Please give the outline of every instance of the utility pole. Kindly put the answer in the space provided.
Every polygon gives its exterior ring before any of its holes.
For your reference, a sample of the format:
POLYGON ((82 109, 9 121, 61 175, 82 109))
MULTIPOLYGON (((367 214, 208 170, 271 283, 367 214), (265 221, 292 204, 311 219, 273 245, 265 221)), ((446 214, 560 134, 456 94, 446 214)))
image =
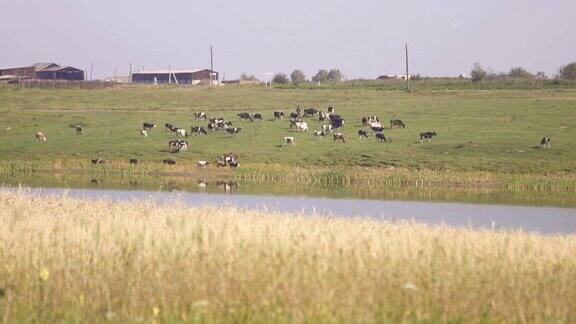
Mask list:
POLYGON ((167 83, 171 84, 171 67, 170 65, 168 71, 169 81, 168 79, 169 82, 167 83))
POLYGON ((90 81, 94 80, 93 79, 93 76, 94 62, 91 63, 90 76, 90 81))
POLYGON ((213 45, 211 45, 210 48, 210 86, 212 86, 213 78, 213 45))
POLYGON ((410 91, 409 82, 409 67, 408 50, 407 43, 405 43, 405 62, 406 72, 405 76, 406 80, 406 90, 407 92, 410 91))
POLYGON ((128 82, 131 83, 132 83, 132 65, 130 62, 129 73, 129 78, 128 82))

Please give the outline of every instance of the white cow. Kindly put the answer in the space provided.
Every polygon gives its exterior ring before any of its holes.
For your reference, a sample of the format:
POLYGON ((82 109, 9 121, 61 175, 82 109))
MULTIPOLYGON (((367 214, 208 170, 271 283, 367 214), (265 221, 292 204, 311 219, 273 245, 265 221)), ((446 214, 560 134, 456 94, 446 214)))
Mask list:
POLYGON ((177 137, 187 137, 187 134, 185 129, 177 129, 176 132, 177 137))
POLYGON ((308 126, 306 122, 296 122, 296 130, 299 131, 308 131, 308 126))
POLYGON ((323 131, 332 132, 333 127, 332 126, 331 124, 326 124, 328 125, 322 125, 322 129, 323 131))
POLYGON ((140 134, 146 138, 148 135, 148 131, 144 130, 140 130, 140 134))
POLYGON ((294 137, 283 137, 283 147, 288 144, 294 145, 295 144, 295 140, 294 137))

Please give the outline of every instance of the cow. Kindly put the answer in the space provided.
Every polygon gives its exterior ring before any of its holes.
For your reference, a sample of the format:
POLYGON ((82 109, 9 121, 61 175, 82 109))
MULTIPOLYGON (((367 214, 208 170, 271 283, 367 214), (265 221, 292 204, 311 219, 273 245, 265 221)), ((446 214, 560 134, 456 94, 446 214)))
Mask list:
POLYGON ((219 160, 224 161, 222 162, 228 163, 232 161, 236 161, 237 155, 233 153, 227 153, 220 157, 219 160))
POLYGON ((361 129, 358 130, 358 134, 361 138, 362 137, 368 138, 368 135, 366 131, 367 130, 361 129))
POLYGON ((376 132, 375 137, 376 138, 378 142, 385 141, 383 142, 387 142, 387 140, 383 132, 376 132))
POLYGON ((145 130, 151 130, 151 129, 156 127, 156 125, 154 123, 150 122, 144 122, 143 125, 142 129, 145 130))
POLYGON ((227 162, 221 160, 217 160, 215 163, 217 168, 224 168, 227 164, 227 162))
POLYGON ((138 159, 132 158, 129 160, 129 164, 134 164, 134 165, 138 164, 139 161, 137 160, 138 159))
POLYGON ((319 131, 314 131, 313 136, 314 134, 314 137, 322 140, 325 136, 327 134, 323 131, 321 131, 317 130, 319 131))
POLYGON ((283 142, 282 146, 284 147, 284 146, 289 144, 293 145, 295 144, 295 140, 294 137, 283 137, 283 142))
POLYGON ((177 139, 175 140, 171 140, 167 143, 169 143, 169 151, 175 151, 177 152, 182 151, 186 151, 188 147, 188 142, 184 140, 181 140, 177 139))
POLYGON ((148 135, 148 131, 144 130, 140 130, 140 132, 139 130, 140 134, 146 138, 148 135))
POLYGON ((395 126, 401 128, 405 128, 405 125, 403 121, 399 119, 394 119, 390 120, 390 128, 393 128, 395 126))
POLYGON ((290 120, 290 129, 292 126, 296 126, 296 123, 302 122, 302 119, 298 118, 295 118, 291 117, 290 120))
POLYGON ((171 159, 166 159, 162 160, 163 165, 164 164, 171 165, 175 165, 176 163, 177 162, 171 159))
POLYGON ((326 132, 332 132, 332 128, 333 128, 331 124, 326 124, 328 125, 322 125, 322 130, 326 132))
POLYGON ((340 140, 345 143, 346 141, 344 135, 341 133, 334 133, 333 136, 334 141, 339 140, 340 140))
POLYGON ((328 114, 333 114, 335 113, 335 109, 331 106, 329 106, 327 110, 328 110, 328 114))
POLYGON ((274 118, 277 119, 281 119, 285 117, 285 115, 284 111, 278 110, 277 110, 273 112, 274 118))
POLYGON ((172 123, 165 123, 165 131, 170 131, 174 132, 176 128, 172 123))
POLYGON ((318 110, 314 108, 307 108, 309 109, 304 109, 304 113, 303 117, 310 116, 314 116, 317 112, 318 114, 318 110))
POLYGON ((291 114, 290 112, 290 118, 295 119, 300 118, 300 114, 296 112, 292 112, 291 114))
POLYGON ((206 161, 200 160, 198 161, 197 162, 197 166, 201 168, 204 168, 208 166, 209 165, 209 161, 206 161))
POLYGON ((200 135, 207 135, 207 132, 205 128, 201 126, 197 129, 196 133, 200 135))
POLYGON ((176 129, 176 133, 177 137, 188 137, 188 135, 185 129, 176 129))
POLYGON ((296 126, 296 130, 299 131, 308 131, 308 126, 306 122, 298 122, 294 125, 296 126))
POLYGON ((103 159, 99 158, 93 158, 92 160, 91 158, 91 163, 94 164, 102 164, 106 162, 103 159))
POLYGON ((254 113, 252 117, 253 120, 263 120, 263 118, 262 114, 258 113, 254 113))
POLYGON ((80 125, 75 125, 75 134, 78 135, 82 135, 84 134, 83 129, 84 128, 80 125))
POLYGON ((328 117, 330 118, 330 122, 332 126, 333 129, 339 128, 343 126, 344 126, 344 120, 340 115, 334 114, 332 114, 328 117))
POLYGON ((213 131, 217 129, 217 125, 214 123, 208 123, 207 126, 208 130, 213 131))
POLYGON ((429 143, 433 137, 438 135, 437 134, 436 132, 423 132, 421 133, 420 134, 420 142, 423 142, 425 139, 428 140, 429 143))
POLYGON ((35 135, 36 141, 45 141, 47 140, 45 134, 44 136, 43 132, 36 132, 35 135))
POLYGON ((207 119, 207 115, 203 112, 194 112, 194 118, 195 120, 200 119, 207 119))
POLYGON ((230 134, 235 135, 240 134, 238 133, 242 130, 241 129, 240 127, 235 127, 237 128, 226 128, 226 132, 230 134))
POLYGON ((544 137, 540 142, 540 148, 550 148, 551 146, 550 147, 551 139, 548 137, 544 137))
POLYGON ((318 121, 322 122, 323 120, 324 122, 327 117, 328 119, 329 114, 325 113, 321 111, 319 111, 318 114, 319 114, 318 121))
POLYGON ((247 119, 251 121, 253 121, 253 119, 251 115, 249 115, 251 114, 246 112, 242 112, 237 114, 238 116, 238 120, 242 120, 247 119))
POLYGON ((373 132, 377 132, 375 133, 382 132, 383 132, 384 128, 381 126, 371 126, 372 133, 373 132))
POLYGON ((228 164, 231 169, 234 168, 234 169, 238 167, 239 165, 240 164, 236 161, 232 161, 228 163, 228 164))

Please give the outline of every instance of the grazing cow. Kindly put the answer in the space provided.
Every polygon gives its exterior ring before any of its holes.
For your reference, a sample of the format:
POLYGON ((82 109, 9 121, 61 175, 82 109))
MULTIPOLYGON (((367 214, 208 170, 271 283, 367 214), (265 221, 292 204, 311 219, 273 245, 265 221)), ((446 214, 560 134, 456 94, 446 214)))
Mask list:
POLYGON ((429 143, 433 137, 438 135, 437 134, 436 132, 423 132, 421 133, 420 134, 420 142, 423 142, 424 139, 428 140, 429 143))
POLYGON ((390 128, 397 127, 401 128, 405 128, 405 125, 403 121, 399 119, 393 119, 391 120, 390 121, 390 128))
POLYGON ((148 135, 148 131, 144 130, 140 130, 140 134, 146 138, 148 135))
POLYGON ((232 161, 228 163, 228 164, 231 169, 234 168, 234 169, 238 167, 239 165, 240 164, 236 161, 232 161))
POLYGON ((217 168, 224 168, 227 164, 227 162, 221 160, 217 160, 215 163, 217 168))
POLYGON ((304 109, 304 113, 303 117, 310 116, 312 116, 316 114, 317 112, 318 114, 318 110, 314 108, 307 108, 309 109, 304 109))
POLYGON ((47 140, 45 135, 41 132, 36 132, 35 135, 36 141, 45 141, 47 140))
POLYGON ((165 131, 170 131, 174 132, 176 128, 172 123, 165 123, 165 131))
POLYGON ((550 147, 551 139, 548 137, 544 137, 540 142, 540 147, 543 148, 550 148, 551 146, 550 147))
POLYGON ((331 132, 333 127, 332 126, 331 124, 326 124, 328 125, 322 125, 322 130, 326 132, 331 132))
POLYGON ((374 116, 365 116, 363 117, 362 118, 362 124, 366 126, 371 124, 376 123, 380 124, 378 117, 374 116))
POLYGON ((195 120, 200 119, 206 119, 207 117, 207 115, 203 112, 194 112, 194 118, 195 120))
POLYGON ((263 118, 262 114, 258 113, 254 113, 256 114, 253 114, 252 118, 255 119, 259 120, 263 120, 263 118))
POLYGON ((366 131, 367 130, 361 129, 358 130, 358 134, 361 138, 362 137, 368 138, 368 135, 366 131))
POLYGON ((197 161, 197 166, 201 168, 204 168, 208 166, 209 165, 209 161, 205 161, 201 160, 199 161, 197 161))
POLYGON ((91 163, 94 164, 102 164, 106 162, 102 159, 98 158, 93 158, 95 159, 91 159, 91 163))
POLYGON ((213 131, 217 129, 217 125, 214 123, 208 123, 207 128, 209 129, 207 130, 213 131))
POLYGON ((237 157, 235 153, 227 153, 220 157, 219 160, 224 161, 222 162, 228 163, 232 161, 235 161, 237 157))
POLYGON ((171 159, 166 159, 162 160, 163 165, 164 164, 171 165, 175 165, 176 163, 177 162, 171 159))
POLYGON ((136 159, 134 158, 132 158, 129 160, 129 164, 138 164, 139 161, 136 159))
POLYGON ((376 138, 378 142, 385 141, 383 142, 387 142, 387 140, 383 132, 377 132, 375 135, 376 138))
POLYGON ((284 112, 280 110, 277 110, 273 112, 274 118, 276 119, 280 119, 285 117, 285 113, 284 112))
POLYGON ((207 135, 207 132, 205 128, 204 127, 200 127, 196 133, 200 135, 207 135))
POLYGON ((321 131, 317 130, 319 131, 314 131, 313 136, 314 134, 314 137, 322 140, 325 136, 327 134, 323 131, 321 131))
POLYGON ((192 134, 197 133, 198 133, 201 127, 202 126, 191 126, 191 132, 192 134))
POLYGON ((301 120, 303 119, 297 118, 295 118, 291 117, 290 120, 290 127, 297 125, 295 124, 303 121, 301 120))
POLYGON ((372 133, 373 132, 383 132, 384 128, 381 126, 371 126, 372 133))
POLYGON ((345 139, 344 135, 341 133, 334 133, 333 136, 334 141, 339 140, 340 140, 345 143, 346 142, 345 139))
POLYGON ((75 125, 75 134, 77 135, 81 135, 85 134, 83 132, 83 127, 80 125, 75 125))
POLYGON ((282 146, 284 147, 284 146, 289 144, 293 145, 295 144, 295 140, 294 137, 283 137, 283 142, 282 146))
POLYGON ((178 139, 176 140, 171 140, 167 143, 169 143, 169 151, 174 151, 178 152, 181 151, 186 151, 188 147, 188 142, 184 140, 180 140, 178 139))
POLYGON ((238 120, 249 119, 247 120, 253 121, 253 120, 252 116, 249 113, 245 112, 241 112, 243 113, 238 113, 238 120))
POLYGON ((143 130, 151 130, 151 129, 156 127, 156 125, 154 123, 150 122, 144 122, 143 125, 143 130))
POLYGON ((291 114, 290 112, 290 118, 295 119, 299 118, 300 116, 300 114, 296 112, 292 112, 291 114))
POLYGON ((176 133, 177 137, 188 137, 188 135, 185 129, 176 129, 176 133))
POLYGON ((308 131, 308 126, 306 122, 298 122, 294 125, 296 126, 296 130, 299 131, 308 131))
POLYGON ((328 114, 332 114, 335 113, 335 109, 331 106, 329 106, 328 109, 328 114))
POLYGON ((329 114, 325 113, 321 111, 318 112, 319 116, 318 120, 321 122, 325 120, 327 117, 328 119, 329 114))
POLYGON ((230 134, 235 135, 240 134, 238 133, 242 130, 241 129, 240 127, 235 127, 237 128, 226 128, 226 132, 230 134))

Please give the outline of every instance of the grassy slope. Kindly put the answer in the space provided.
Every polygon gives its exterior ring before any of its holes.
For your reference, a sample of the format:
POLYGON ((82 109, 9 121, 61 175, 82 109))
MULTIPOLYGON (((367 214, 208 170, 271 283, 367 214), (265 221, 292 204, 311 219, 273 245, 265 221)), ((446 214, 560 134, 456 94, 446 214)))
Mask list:
MULTIPOLYGON (((191 88, 118 87, 114 89, 93 91, 81 90, 0 89, 0 160, 22 159, 26 160, 81 159, 100 157, 109 160, 124 160, 133 157, 156 162, 168 157, 180 160, 214 159, 224 152, 233 151, 239 154, 241 163, 275 163, 305 165, 377 166, 392 165, 416 168, 435 168, 456 170, 525 171, 573 171, 576 167, 576 90, 494 91, 424 91, 407 94, 400 92, 364 90, 270 90, 259 87, 230 87, 217 89, 191 88), (141 138, 137 132, 143 121, 153 121, 161 125, 170 120, 180 127, 188 128, 195 123, 191 111, 205 111, 210 115, 224 116, 234 120, 238 111, 262 112, 267 118, 262 122, 236 122, 243 130, 238 137, 229 137, 220 133, 190 139, 191 150, 174 155, 166 152, 167 142, 172 137, 160 128, 153 131, 148 139, 141 138), (287 121, 269 121, 273 109, 291 110, 297 105, 325 108, 332 104, 348 123, 343 132, 350 139, 346 144, 313 140, 311 133, 294 133, 289 131, 287 121), (379 115, 384 121, 397 116, 407 122, 407 129, 386 131, 393 143, 379 144, 372 138, 366 140, 358 138, 359 118, 364 115, 379 115), (432 143, 417 144, 417 133, 433 129, 440 134, 432 143), (88 124, 85 136, 75 136, 67 124, 81 122, 88 124), (552 136, 552 150, 534 148, 542 136, 552 136), (281 136, 296 136, 296 147, 280 148, 281 136), (36 130, 45 131, 49 142, 39 144, 34 142, 33 135, 36 130)), ((311 130, 318 129, 321 124, 309 121, 311 130)))
POLYGON ((0 192, 0 264, 0 282, 5 294, 0 300, 0 312, 5 322, 101 322, 150 321, 155 318, 160 321, 249 322, 397 322, 403 321, 516 322, 575 322, 576 277, 576 236, 542 236, 517 232, 478 231, 427 226, 410 223, 391 223, 357 219, 332 219, 249 212, 235 209, 200 206, 192 208, 175 204, 163 207, 146 203, 90 202, 61 198, 36 198, 20 193, 0 192))

